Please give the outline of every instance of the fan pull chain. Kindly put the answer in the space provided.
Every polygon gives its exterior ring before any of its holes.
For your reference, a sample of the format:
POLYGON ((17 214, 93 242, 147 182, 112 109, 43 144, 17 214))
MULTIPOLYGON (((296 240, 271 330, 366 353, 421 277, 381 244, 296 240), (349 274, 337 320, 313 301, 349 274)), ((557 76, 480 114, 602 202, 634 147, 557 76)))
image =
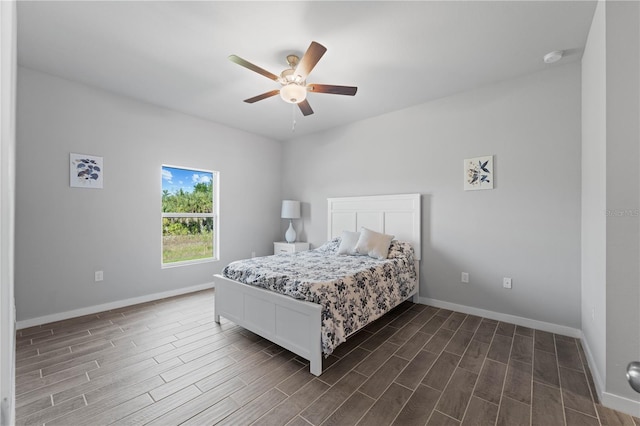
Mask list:
POLYGON ((297 105, 298 104, 292 104, 292 125, 291 132, 294 133, 295 131, 296 124, 295 113, 295 109, 297 105))

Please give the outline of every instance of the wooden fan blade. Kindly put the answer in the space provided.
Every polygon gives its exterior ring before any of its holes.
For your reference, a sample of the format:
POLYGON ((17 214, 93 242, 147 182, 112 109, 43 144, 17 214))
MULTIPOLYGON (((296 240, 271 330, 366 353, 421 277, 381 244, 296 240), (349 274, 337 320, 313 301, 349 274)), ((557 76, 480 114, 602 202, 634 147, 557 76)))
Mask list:
POLYGON ((244 100, 244 102, 249 103, 254 103, 261 100, 277 95, 281 91, 277 90, 273 90, 268 92, 267 92, 251 98, 244 100))
POLYGON ((327 49, 325 47, 314 41, 313 41, 299 62, 293 75, 298 75, 302 77, 302 80, 305 80, 312 70, 316 65, 327 49))
POLYGON ((277 81, 279 77, 266 70, 247 61, 235 55, 229 55, 229 60, 248 69, 260 74, 272 80, 277 81))
POLYGON ((322 84, 309 84, 307 87, 308 90, 312 92, 319 93, 335 94, 344 95, 354 96, 357 91, 357 87, 349 86, 328 85, 322 84))
POLYGON ((298 105, 300 109, 304 116, 306 116, 310 115, 314 113, 307 100, 306 99, 298 103, 298 105))

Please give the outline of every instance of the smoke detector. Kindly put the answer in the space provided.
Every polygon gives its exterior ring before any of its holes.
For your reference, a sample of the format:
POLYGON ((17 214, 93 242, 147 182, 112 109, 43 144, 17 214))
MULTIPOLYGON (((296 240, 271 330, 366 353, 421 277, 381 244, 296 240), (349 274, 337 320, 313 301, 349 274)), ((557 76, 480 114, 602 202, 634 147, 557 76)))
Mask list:
POLYGON ((558 61, 563 57, 564 51, 560 50, 556 51, 553 51, 547 54, 543 57, 544 62, 548 64, 550 64, 554 63, 558 61))

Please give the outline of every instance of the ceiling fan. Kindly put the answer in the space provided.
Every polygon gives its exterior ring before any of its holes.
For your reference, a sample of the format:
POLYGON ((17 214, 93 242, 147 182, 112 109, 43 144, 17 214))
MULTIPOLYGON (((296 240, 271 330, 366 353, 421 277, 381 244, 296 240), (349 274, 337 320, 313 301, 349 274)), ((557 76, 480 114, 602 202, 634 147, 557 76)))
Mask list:
POLYGON ((327 49, 317 42, 313 41, 301 59, 293 54, 286 57, 289 68, 283 70, 279 76, 274 74, 235 55, 230 55, 228 59, 235 63, 262 75, 281 84, 282 88, 267 92, 245 100, 243 102, 252 103, 280 94, 281 98, 286 102, 298 105, 304 116, 311 115, 313 111, 306 98, 308 92, 334 94, 354 96, 358 87, 320 84, 307 84, 305 80, 327 49))

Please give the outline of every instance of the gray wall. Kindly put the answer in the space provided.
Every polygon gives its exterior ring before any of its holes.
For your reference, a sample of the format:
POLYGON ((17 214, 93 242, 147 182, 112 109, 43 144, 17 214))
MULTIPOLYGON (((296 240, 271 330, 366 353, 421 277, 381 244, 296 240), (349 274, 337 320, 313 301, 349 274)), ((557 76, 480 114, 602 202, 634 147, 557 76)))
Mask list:
POLYGON ((305 202, 303 236, 316 246, 326 239, 326 197, 418 192, 423 194, 421 285, 420 296, 580 329, 580 133, 580 63, 552 66, 545 71, 381 116, 330 131, 308 136, 285 144, 283 194, 305 202), (495 158, 496 188, 488 191, 463 191, 463 159, 493 154, 495 158), (513 290, 502 289, 502 277, 513 277, 513 290), (460 284, 461 271, 470 272, 470 284, 460 284))
POLYGON ((274 141, 20 67, 18 72, 17 153, 16 296, 18 319, 23 320, 208 283, 223 266, 234 259, 250 257, 252 251, 266 255, 272 252, 271 242, 279 237, 281 145, 274 141), (220 262, 161 269, 160 167, 162 163, 220 171, 220 241, 220 262), (69 152, 104 156, 104 190, 69 188, 69 152), (94 283, 95 269, 104 270, 104 282, 94 283))
MULTIPOLYGON (((632 391, 625 379, 626 367, 630 361, 640 360, 640 224, 637 212, 640 207, 640 129, 638 125, 640 114, 640 6, 639 2, 607 1, 606 6, 606 135, 607 139, 606 160, 606 201, 608 210, 623 213, 608 216, 606 228, 607 248, 606 297, 607 302, 606 319, 607 358, 606 391, 640 402, 640 395, 632 391)), ((640 406, 636 407, 636 415, 640 415, 640 406)))
POLYGON ((16 2, 0 2, 0 425, 15 425, 15 322, 14 283, 15 167, 15 155, 16 141, 15 137, 16 67, 17 62, 16 35, 16 2))
POLYGON ((582 328, 587 349, 592 357, 592 373, 599 388, 603 390, 606 377, 606 206, 606 58, 605 33, 605 2, 598 2, 582 60, 582 241, 581 273, 582 285, 582 328))

